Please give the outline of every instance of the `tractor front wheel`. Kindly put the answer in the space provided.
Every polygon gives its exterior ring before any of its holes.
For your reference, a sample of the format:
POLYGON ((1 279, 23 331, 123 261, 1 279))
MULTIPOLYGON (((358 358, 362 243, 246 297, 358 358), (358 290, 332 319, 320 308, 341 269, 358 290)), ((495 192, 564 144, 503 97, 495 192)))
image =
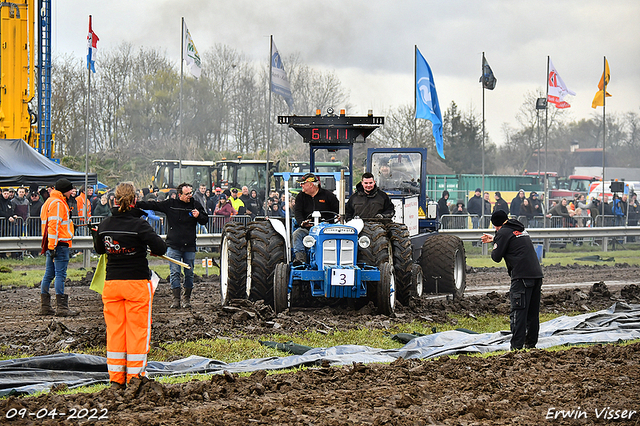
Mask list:
POLYGON ((274 278, 273 294, 274 306, 274 310, 276 314, 283 312, 289 307, 289 295, 288 288, 290 269, 289 265, 285 263, 280 263, 275 267, 274 278))
POLYGON ((422 297, 424 288, 423 287, 424 276, 423 274, 422 267, 418 264, 414 263, 411 268, 411 286, 414 292, 415 292, 415 296, 419 298, 422 297))
POLYGON ((377 305, 379 313, 389 316, 394 312, 395 308, 396 291, 393 265, 385 262, 379 266, 381 276, 377 288, 377 305))

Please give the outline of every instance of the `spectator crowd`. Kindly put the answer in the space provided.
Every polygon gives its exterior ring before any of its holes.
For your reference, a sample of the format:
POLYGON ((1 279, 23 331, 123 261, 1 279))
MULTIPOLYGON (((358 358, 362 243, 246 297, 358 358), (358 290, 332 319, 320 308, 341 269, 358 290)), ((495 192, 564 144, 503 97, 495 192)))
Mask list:
MULTIPOLYGON (((265 201, 261 195, 265 192, 246 187, 226 189, 218 188, 210 189, 203 184, 194 189, 194 199, 203 207, 210 217, 208 225, 198 225, 197 233, 220 233, 223 226, 233 216, 241 216, 248 221, 258 216, 285 217, 285 197, 283 192, 271 191, 265 201)), ((53 189, 53 184, 45 187, 32 186, 13 188, 2 188, 2 195, 0 199, 0 237, 31 236, 41 236, 41 224, 40 213, 44 203, 53 189)), ((104 189, 97 193, 92 185, 87 188, 86 193, 83 186, 75 186, 68 200, 71 216, 76 225, 83 224, 86 216, 91 223, 98 223, 102 218, 110 216, 115 205, 114 189, 104 189)), ((174 188, 164 193, 156 187, 139 189, 136 200, 153 201, 162 201, 168 198, 176 198, 177 194, 174 188)), ((166 234, 164 214, 145 209, 145 218, 158 234, 166 234)), ((76 227, 76 235, 89 235, 85 227, 76 227)), ((295 197, 290 198, 290 208, 294 209, 295 197)), ((22 253, 17 253, 13 256, 22 256, 22 253)))
POLYGON ((448 191, 443 191, 442 196, 438 202, 438 215, 443 227, 448 229, 483 228, 489 227, 489 221, 492 213, 501 210, 505 212, 511 217, 517 219, 527 227, 533 228, 552 227, 590 227, 613 226, 636 226, 640 217, 640 210, 636 193, 609 196, 605 195, 601 198, 592 198, 587 201, 584 194, 577 194, 571 199, 552 200, 546 212, 543 195, 533 191, 527 196, 522 188, 509 204, 498 191, 494 193, 494 203, 490 199, 490 193, 477 188, 474 195, 470 197, 467 205, 461 200, 454 203, 449 200, 450 195, 448 191), (484 214, 484 223, 480 222, 484 214))
MULTIPOLYGON (((508 203, 499 191, 494 193, 492 202, 490 193, 477 188, 466 204, 463 200, 451 201, 449 192, 445 190, 438 202, 438 216, 444 228, 459 229, 488 227, 491 214, 500 209, 530 228, 553 227, 636 226, 640 217, 640 206, 635 193, 602 197, 586 200, 584 195, 577 195, 571 199, 562 199, 558 202, 552 200, 549 210, 545 211, 543 195, 532 190, 527 197, 523 189, 508 203), (480 222, 483 215, 485 223, 480 222)), ((225 189, 219 187, 208 188, 203 184, 194 189, 194 199, 203 206, 209 217, 208 225, 198 225, 197 233, 220 233, 225 223, 236 215, 249 222, 257 216, 285 217, 285 197, 283 192, 271 191, 265 199, 264 191, 246 187, 225 189)), ((40 188, 36 185, 14 188, 3 188, 0 200, 0 236, 41 236, 40 210, 53 189, 53 185, 40 188)), ((83 186, 75 187, 68 201, 72 218, 76 224, 82 224, 86 213, 91 223, 98 223, 104 217, 109 217, 115 204, 114 191, 107 188, 96 193, 92 185, 85 191, 83 186)), ((168 198, 176 198, 176 191, 161 192, 157 187, 139 189, 136 200, 153 201, 162 201, 168 198)), ((145 218, 158 234, 166 234, 165 216, 161 213, 147 210, 145 218)), ((88 235, 86 227, 76 228, 76 235, 88 235)), ((293 211, 296 198, 291 196, 289 210, 293 211)), ((22 256, 20 252, 13 256, 22 256)))

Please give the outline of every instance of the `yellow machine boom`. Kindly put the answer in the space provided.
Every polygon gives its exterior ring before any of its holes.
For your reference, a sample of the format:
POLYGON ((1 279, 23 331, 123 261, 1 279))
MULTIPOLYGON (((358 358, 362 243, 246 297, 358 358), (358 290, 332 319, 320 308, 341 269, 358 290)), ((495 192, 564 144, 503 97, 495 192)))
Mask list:
POLYGON ((35 95, 34 50, 34 15, 35 9, 34 0, 24 0, 22 1, 4 2, 0 3, 0 138, 11 139, 22 139, 26 141, 32 146, 36 144, 35 115, 31 116, 28 105, 35 95))

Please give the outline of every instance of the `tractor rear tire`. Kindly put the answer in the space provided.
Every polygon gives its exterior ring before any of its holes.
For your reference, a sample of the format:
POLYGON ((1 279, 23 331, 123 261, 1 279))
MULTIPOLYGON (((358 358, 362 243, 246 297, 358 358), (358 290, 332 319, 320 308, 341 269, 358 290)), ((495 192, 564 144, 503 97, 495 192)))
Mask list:
POLYGON ((391 222, 386 225, 387 235, 391 245, 397 295, 397 299, 403 306, 407 306, 411 296, 418 296, 412 281, 412 267, 413 265, 412 246, 407 226, 399 223, 391 222))
POLYGON ((254 301, 263 300, 265 304, 273 307, 274 302, 273 297, 274 274, 276 265, 285 261, 285 246, 283 238, 276 232, 269 221, 254 221, 249 224, 249 238, 247 244, 248 261, 247 268, 247 280, 250 291, 249 298, 254 301))
POLYGON ((223 227, 220 251, 220 283, 221 303, 223 306, 228 305, 231 299, 244 299, 248 298, 247 277, 246 273, 247 265, 246 230, 244 224, 237 222, 229 222, 223 227))
POLYGON ((388 263, 384 263, 379 266, 381 276, 377 289, 377 303, 376 303, 379 313, 388 316, 394 312, 395 308, 396 290, 395 286, 394 271, 393 265, 388 263))
POLYGON ((381 265, 382 263, 391 262, 389 241, 385 229, 381 224, 372 222, 365 222, 363 229, 360 234, 360 236, 368 236, 371 242, 369 247, 365 249, 361 248, 358 248, 358 257, 357 262, 360 264, 364 263, 368 265, 377 267, 381 265))
POLYGON ((454 299, 462 296, 466 287, 466 261, 464 245, 461 239, 452 235, 438 234, 427 238, 423 245, 421 255, 419 261, 423 271, 425 283, 425 292, 432 293, 449 293, 454 295, 454 299))
POLYGON ((276 315, 284 311, 289 308, 289 296, 288 287, 290 271, 289 265, 285 263, 280 263, 276 265, 274 275, 273 297, 274 303, 274 311, 276 315))

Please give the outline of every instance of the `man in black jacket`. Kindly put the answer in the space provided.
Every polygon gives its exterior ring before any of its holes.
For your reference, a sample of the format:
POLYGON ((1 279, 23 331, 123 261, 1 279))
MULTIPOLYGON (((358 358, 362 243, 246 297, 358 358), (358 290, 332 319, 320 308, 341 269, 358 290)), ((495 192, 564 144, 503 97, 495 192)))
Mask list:
POLYGON ((309 234, 309 230, 313 225, 313 221, 309 216, 315 211, 324 212, 323 217, 328 218, 331 213, 339 214, 339 203, 337 198, 332 192, 320 187, 320 182, 317 176, 312 173, 308 173, 296 180, 302 184, 302 191, 296 196, 294 210, 295 218, 300 227, 296 229, 292 236, 294 255, 294 265, 300 265, 306 262, 306 252, 303 243, 303 238, 309 234))
POLYGON ((494 196, 495 202, 493 211, 502 210, 506 212, 507 213, 509 213, 509 207, 507 203, 502 197, 500 192, 495 192, 494 196))
POLYGON ((188 264, 190 269, 184 268, 184 302, 181 306, 181 270, 179 265, 170 263, 170 280, 173 296, 173 301, 171 308, 177 309, 181 307, 190 308, 190 302, 193 286, 194 267, 196 250, 196 224, 206 225, 208 221, 208 216, 204 206, 197 201, 193 199, 193 187, 187 183, 181 183, 177 189, 177 197, 165 199, 164 201, 139 201, 135 207, 162 212, 166 215, 168 228, 166 241, 168 248, 166 253, 168 257, 188 264))
POLYGON ((380 190, 376 184, 373 173, 366 172, 362 176, 362 181, 356 185, 356 193, 351 196, 345 207, 345 216, 346 222, 357 216, 363 219, 368 218, 392 218, 395 213, 395 207, 385 192, 380 190))
POLYGON ((495 237, 485 233, 482 238, 483 243, 494 243, 491 257, 497 263, 504 259, 511 279, 510 294, 511 311, 510 320, 512 336, 511 341, 511 349, 534 348, 538 341, 539 325, 539 310, 543 273, 531 239, 523 224, 515 219, 509 219, 506 212, 498 209, 491 217, 491 221, 496 229, 495 237))
POLYGON ((467 206, 468 213, 472 216, 472 220, 473 228, 475 229, 479 228, 479 219, 482 214, 483 205, 482 192, 481 188, 477 188, 475 191, 475 195, 469 199, 467 206))

